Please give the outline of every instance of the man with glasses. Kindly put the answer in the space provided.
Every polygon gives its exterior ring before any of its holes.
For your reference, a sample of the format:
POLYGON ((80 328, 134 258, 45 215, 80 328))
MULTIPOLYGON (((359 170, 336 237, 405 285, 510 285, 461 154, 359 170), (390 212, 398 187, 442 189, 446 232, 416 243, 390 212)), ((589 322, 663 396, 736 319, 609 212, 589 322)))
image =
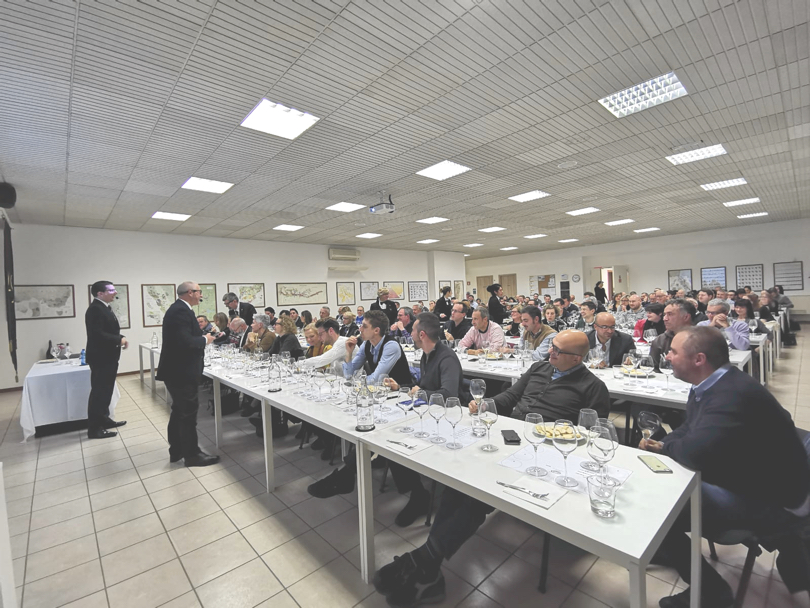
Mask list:
MULTIPOLYGON (((568 419, 577 422, 581 408, 594 408, 602 418, 609 415, 609 394, 605 384, 581 363, 588 352, 588 339, 582 332, 567 330, 555 335, 551 345, 549 362, 541 361, 533 364, 509 390, 495 397, 496 405, 500 414, 522 420, 530 412, 541 413, 546 420, 568 419)), ((385 595, 390 606, 412 606, 443 601, 445 596, 445 581, 441 571, 442 561, 450 559, 477 530, 494 508, 451 488, 446 488, 426 542, 415 550, 398 557, 375 573, 373 583, 378 592, 385 595)), ((475 401, 470 401, 470 410, 475 411, 475 401)))
POLYGON ((662 355, 666 355, 669 351, 672 340, 676 333, 687 327, 691 327, 696 313, 695 307, 688 301, 681 299, 674 299, 667 302, 664 312, 663 319, 666 332, 657 337, 651 344, 650 353, 656 371, 659 371, 659 366, 662 355))
POLYGON ((203 370, 204 348, 214 340, 213 334, 202 334, 192 308, 201 301, 201 291, 198 284, 191 282, 183 282, 177 288, 178 299, 167 311, 163 319, 162 334, 162 350, 156 378, 164 382, 172 399, 171 414, 168 426, 168 435, 170 462, 176 462, 184 458, 186 467, 214 465, 220 461, 219 456, 208 455, 199 448, 197 435, 198 389, 203 370))
POLYGON ((322 368, 328 366, 337 361, 343 361, 346 356, 346 349, 347 337, 340 336, 340 328, 336 320, 331 318, 320 319, 315 323, 315 327, 320 340, 324 345, 333 347, 321 355, 304 360, 304 367, 322 368))
POLYGON ((467 318, 467 313, 469 309, 468 305, 466 301, 460 301, 454 304, 450 315, 450 319, 444 331, 445 338, 448 340, 460 340, 469 332, 472 327, 471 320, 467 318))
POLYGON ((238 297, 235 293, 230 292, 223 295, 222 300, 228 309, 228 314, 230 318, 239 317, 243 319, 248 326, 252 324, 253 317, 257 312, 255 308, 252 304, 245 302, 239 302, 238 297))
POLYGON ((725 337, 731 348, 738 350, 748 350, 750 346, 750 331, 747 323, 743 321, 730 319, 729 316, 730 307, 725 301, 718 299, 714 299, 708 302, 706 315, 709 319, 697 323, 697 326, 711 326, 720 330, 725 337))
POLYGON ((611 367, 615 365, 621 365, 624 354, 634 349, 633 339, 627 334, 616 331, 614 315, 608 313, 601 313, 596 316, 594 324, 595 331, 588 334, 589 346, 592 350, 598 347, 602 354, 602 362, 600 367, 611 367))

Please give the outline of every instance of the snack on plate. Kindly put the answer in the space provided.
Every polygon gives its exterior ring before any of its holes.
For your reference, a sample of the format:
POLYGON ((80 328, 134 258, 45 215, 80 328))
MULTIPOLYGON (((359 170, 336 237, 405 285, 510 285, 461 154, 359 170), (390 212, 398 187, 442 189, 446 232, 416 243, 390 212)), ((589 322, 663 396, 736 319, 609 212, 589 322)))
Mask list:
MULTIPOLYGON (((554 426, 552 425, 548 426, 543 424, 539 424, 534 428, 537 434, 545 435, 547 439, 554 439, 554 426)), ((573 427, 567 427, 560 436, 564 438, 573 439, 575 436, 577 440, 582 439, 582 435, 578 432, 575 433, 573 427)))

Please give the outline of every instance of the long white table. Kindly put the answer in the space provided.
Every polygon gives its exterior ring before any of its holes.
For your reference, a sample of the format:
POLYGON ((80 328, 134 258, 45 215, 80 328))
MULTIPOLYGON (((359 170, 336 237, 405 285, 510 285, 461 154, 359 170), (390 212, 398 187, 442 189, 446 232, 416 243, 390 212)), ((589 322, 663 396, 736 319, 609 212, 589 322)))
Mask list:
MULTIPOLYGON (((25 377, 20 407, 20 421, 25 441, 36 433, 36 427, 64 422, 83 420, 87 419, 87 407, 91 387, 89 366, 80 366, 78 358, 57 363, 52 360, 42 363, 35 363, 25 377)), ((114 415, 115 407, 121 396, 116 382, 110 405, 110 417, 114 415)))

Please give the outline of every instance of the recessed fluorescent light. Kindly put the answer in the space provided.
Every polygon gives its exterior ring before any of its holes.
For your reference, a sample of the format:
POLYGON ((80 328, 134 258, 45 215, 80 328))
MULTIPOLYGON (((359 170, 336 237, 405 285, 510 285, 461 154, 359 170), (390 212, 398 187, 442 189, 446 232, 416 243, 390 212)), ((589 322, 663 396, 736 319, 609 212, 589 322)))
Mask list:
POLYGON ((415 221, 418 223, 433 224, 448 221, 448 218, 438 217, 431 217, 415 221))
POLYGON ((195 177, 190 177, 180 188, 222 194, 235 184, 195 177))
POLYGON ((192 216, 191 215, 174 213, 163 212, 157 211, 152 216, 153 219, 159 219, 177 221, 185 221, 192 216))
POLYGON ((500 248, 500 250, 505 251, 515 250, 519 248, 515 246, 511 246, 509 247, 500 248))
POLYGON ((375 238, 382 236, 381 234, 375 233, 365 233, 357 235, 356 234, 356 238, 372 239, 375 238))
POLYGON ((650 227, 652 228, 638 229, 633 231, 637 233, 642 233, 655 231, 659 231, 661 229, 656 227, 650 227))
POLYGON ((465 258, 466 257, 470 257, 470 254, 463 254, 465 258))
POLYGON ((502 227, 492 226, 494 227, 490 227, 483 229, 479 229, 479 232, 483 232, 488 233, 501 231, 506 230, 506 229, 502 227))
POLYGON ((419 175, 431 178, 440 181, 444 180, 471 170, 471 168, 446 160, 422 170, 416 173, 419 175))
POLYGON ((567 169, 576 167, 578 165, 578 161, 572 161, 567 161, 557 164, 558 168, 563 169, 567 169))
POLYGON ((435 243, 440 241, 437 239, 425 239, 423 240, 417 241, 418 244, 430 244, 435 243))
POLYGON ((569 215, 576 216, 588 214, 601 211, 600 209, 593 207, 588 207, 580 209, 567 212, 565 212, 569 215))
POLYGON ((466 244, 462 246, 470 248, 474 247, 478 247, 483 246, 483 244, 477 243, 473 243, 469 244, 466 244))
POLYGON ((299 230, 303 228, 303 226, 293 225, 282 224, 277 226, 272 229, 274 230, 285 231, 289 231, 291 232, 299 230))
POLYGON ((523 238, 530 239, 542 238, 548 236, 545 234, 535 234, 531 235, 528 235, 523 237, 523 238))
POLYGON ((275 103, 267 99, 262 100, 241 123, 241 126, 288 139, 294 139, 316 123, 320 119, 307 113, 275 103))
POLYGON ((601 104, 617 117, 622 117, 672 100, 688 94, 674 72, 670 72, 611 95, 599 100, 601 104))
POLYGON ((703 189, 707 191, 726 188, 731 187, 748 184, 745 178, 737 178, 735 179, 727 180, 706 184, 699 186, 703 189))
POLYGON ((335 211, 349 213, 366 207, 363 205, 345 202, 340 202, 326 208, 326 210, 330 210, 335 211))
POLYGON ((675 165, 683 164, 713 157, 726 154, 727 152, 721 144, 710 146, 678 154, 667 156, 666 159, 675 165))
POLYGON ((616 226, 625 224, 634 223, 634 220, 630 219, 623 219, 621 220, 617 220, 609 222, 605 222, 605 225, 610 226, 616 226))
POLYGON ((534 190, 526 193, 510 197, 508 196, 509 200, 513 200, 519 202, 526 202, 549 196, 551 194, 538 190, 534 190))
POLYGON ((560 243, 565 243, 576 242, 579 240, 577 239, 565 239, 557 241, 560 243))
POLYGON ((757 212, 759 213, 755 213, 740 215, 736 216, 740 219, 745 219, 759 217, 766 216, 769 214, 766 212, 757 212))
POLYGON ((756 198, 741 199, 741 200, 727 202, 723 203, 724 206, 729 207, 739 206, 744 205, 756 203, 760 202, 760 198, 756 197, 756 198))

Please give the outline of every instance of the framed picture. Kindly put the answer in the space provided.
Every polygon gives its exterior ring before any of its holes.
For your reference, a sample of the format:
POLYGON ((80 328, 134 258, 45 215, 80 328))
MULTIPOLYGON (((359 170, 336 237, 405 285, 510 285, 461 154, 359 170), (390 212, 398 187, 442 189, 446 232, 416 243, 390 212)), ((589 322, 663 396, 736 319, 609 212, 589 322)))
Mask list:
POLYGON ((364 282, 360 281, 360 297, 361 301, 370 300, 377 300, 377 292, 379 288, 379 282, 364 282))
POLYGON ((240 302, 246 302, 252 304, 257 310, 265 308, 265 288, 264 283, 227 283, 228 292, 236 294, 240 302))
POLYGON ((14 285, 15 314, 18 320, 69 318, 75 318, 75 298, 73 285, 14 285))
POLYGON ((692 269, 682 269, 680 270, 668 270, 668 284, 670 290, 678 290, 682 289, 685 291, 692 291, 692 269))
POLYGON ((727 283, 726 278, 726 267, 712 267, 710 268, 701 268, 701 287, 715 290, 719 289, 726 290, 727 283))
POLYGON ((437 297, 441 295, 442 289, 445 287, 451 287, 452 289, 451 281, 444 281, 440 280, 439 283, 439 288, 438 292, 437 297))
POLYGON ((404 282, 396 281, 383 281, 383 287, 389 288, 389 300, 404 300, 405 287, 404 282))
POLYGON ((463 280, 454 280, 454 294, 457 299, 462 299, 465 297, 464 282, 463 280))
POLYGON ((753 291, 761 291, 763 288, 764 279, 763 281, 764 268, 763 264, 753 264, 749 265, 744 265, 736 266, 736 288, 739 289, 749 285, 753 291))
POLYGON ((793 262, 788 262, 774 263, 774 285, 781 285, 784 291, 804 290, 803 273, 803 261, 795 261, 793 262))
POLYGON ((203 315, 213 322, 213 316, 218 312, 217 308, 218 304, 216 284, 200 284, 199 285, 201 291, 201 295, 202 299, 199 305, 192 307, 197 316, 203 315))
POLYGON ((175 284, 142 284, 142 301, 143 327, 157 327, 162 326, 162 322, 166 312, 176 299, 175 284))
MULTIPOLYGON (((130 311, 128 285, 122 284, 114 283, 116 291, 115 299, 109 304, 118 321, 121 329, 128 329, 131 327, 130 320, 130 311)), ((88 285, 88 292, 89 304, 94 299, 90 291, 92 285, 88 285)))
POLYGON ((328 304, 327 283, 323 282, 316 283, 276 283, 277 301, 277 305, 280 307, 297 305, 328 304))
POLYGON ((352 306, 356 304, 355 287, 355 282, 337 282, 336 284, 337 300, 338 307, 353 305, 352 306))
POLYGON ((428 281, 408 281, 408 300, 412 302, 424 301, 429 300, 428 289, 428 281))

